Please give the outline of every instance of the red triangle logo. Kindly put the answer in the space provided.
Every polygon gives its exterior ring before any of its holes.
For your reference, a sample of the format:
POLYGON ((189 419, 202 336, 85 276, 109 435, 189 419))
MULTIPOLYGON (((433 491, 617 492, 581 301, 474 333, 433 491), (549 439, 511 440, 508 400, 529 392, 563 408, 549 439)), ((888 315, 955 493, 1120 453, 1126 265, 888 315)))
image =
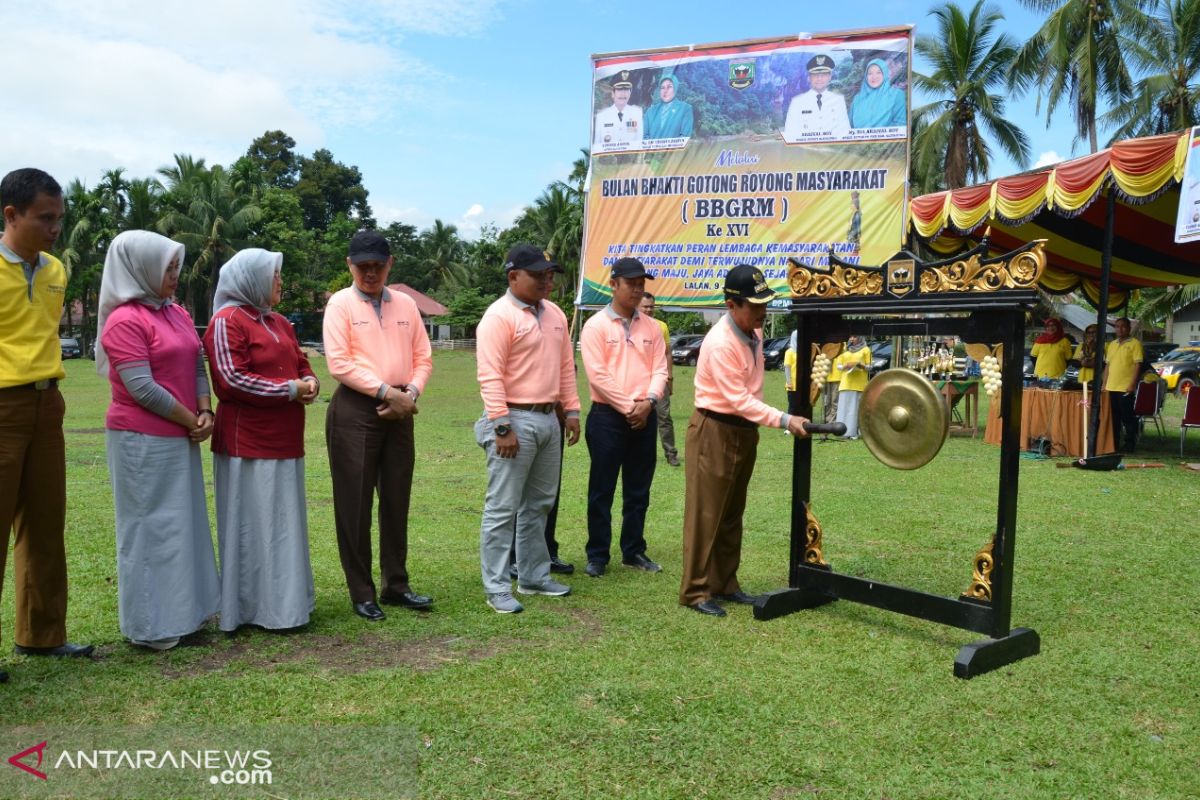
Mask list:
POLYGON ((34 753, 37 753, 37 767, 41 766, 43 759, 43 752, 47 745, 46 740, 39 744, 28 748, 8 758, 8 763, 15 767, 27 772, 42 780, 47 780, 46 774, 22 762, 21 760, 34 753))

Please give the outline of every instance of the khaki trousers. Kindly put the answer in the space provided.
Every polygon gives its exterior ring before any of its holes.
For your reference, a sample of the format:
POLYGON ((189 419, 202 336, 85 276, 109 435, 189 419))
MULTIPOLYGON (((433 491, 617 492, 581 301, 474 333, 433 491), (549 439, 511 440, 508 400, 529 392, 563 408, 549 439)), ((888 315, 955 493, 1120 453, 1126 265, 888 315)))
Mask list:
POLYGON ((736 574, 739 565, 743 532, 742 518, 746 503, 747 488, 754 468, 759 437, 758 427, 743 427, 716 420, 696 410, 690 419, 686 435, 686 486, 683 528, 683 570, 679 600, 681 605, 693 605, 720 594, 732 594, 740 589, 736 574))
POLYGON ((66 498, 65 451, 63 428, 65 404, 59 389, 0 388, 0 585, 3 581, 10 531, 15 532, 13 551, 16 614, 14 636, 16 645, 41 648, 60 646, 66 642, 67 574, 64 539, 66 498))

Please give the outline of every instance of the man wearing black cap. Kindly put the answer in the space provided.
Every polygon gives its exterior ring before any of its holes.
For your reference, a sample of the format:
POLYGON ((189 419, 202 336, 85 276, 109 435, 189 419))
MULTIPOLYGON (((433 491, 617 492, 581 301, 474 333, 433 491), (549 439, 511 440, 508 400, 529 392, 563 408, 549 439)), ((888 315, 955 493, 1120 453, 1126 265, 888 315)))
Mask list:
POLYGON ((550 579, 550 557, 544 536, 548 513, 554 504, 561 468, 561 437, 565 431, 568 447, 578 442, 580 403, 576 387, 572 346, 565 313, 548 299, 555 273, 563 270, 539 249, 530 245, 516 245, 507 254, 505 268, 509 289, 487 309, 477 329, 477 375, 485 411, 474 427, 477 441, 486 453, 489 476, 481 524, 481 571, 487 604, 499 613, 519 613, 524 607, 513 597, 509 580, 509 553, 514 544, 514 519, 518 575, 517 593, 560 597, 569 594, 570 587, 550 579), (555 412, 559 403, 566 415, 562 428, 555 412))
POLYGON ((643 135, 643 118, 642 109, 638 106, 628 104, 632 90, 631 74, 627 69, 616 74, 611 82, 613 104, 596 113, 594 131, 594 150, 598 152, 636 149, 641 146, 643 135))
POLYGON ((695 411, 687 428, 686 441, 683 571, 679 603, 705 615, 726 616, 717 599, 752 605, 755 598, 741 590, 736 573, 740 562, 743 511, 756 457, 759 424, 777 427, 797 436, 806 436, 805 419, 770 407, 762 401, 764 368, 761 327, 766 315, 766 305, 775 296, 758 268, 743 264, 730 269, 725 281, 725 301, 728 311, 705 336, 695 374, 695 411))
POLYGON ((609 560, 612 535, 612 505, 619 473, 622 477, 623 506, 620 546, 624 565, 650 572, 658 572, 662 567, 647 557, 644 526, 656 461, 657 427, 655 404, 665 391, 667 377, 666 354, 657 322, 637 312, 648 276, 641 261, 628 257, 617 260, 611 270, 612 303, 590 318, 581 331, 581 348, 592 404, 586 423, 585 437, 591 460, 588 491, 588 511, 587 574, 595 578, 604 575, 609 560))
POLYGON ((849 134, 850 126, 844 98, 839 94, 829 90, 834 65, 833 58, 819 53, 806 63, 810 89, 793 98, 788 107, 783 130, 783 139, 790 143, 806 141, 825 141, 839 139, 849 134))
POLYGON ((354 284, 334 294, 327 303, 323 331, 328 371, 340 384, 331 399, 326 416, 326 437, 333 490, 335 521, 340 556, 355 613, 371 622, 386 617, 376 602, 423 610, 432 607, 432 598, 412 592, 407 569, 407 525, 415 456, 413 415, 417 413, 417 402, 432 372, 431 346, 415 302, 404 294, 387 290, 386 283, 393 261, 387 240, 375 231, 358 231, 351 240, 347 262, 354 284), (373 578, 370 535, 373 495, 379 491, 379 539, 383 587, 378 596, 373 578))

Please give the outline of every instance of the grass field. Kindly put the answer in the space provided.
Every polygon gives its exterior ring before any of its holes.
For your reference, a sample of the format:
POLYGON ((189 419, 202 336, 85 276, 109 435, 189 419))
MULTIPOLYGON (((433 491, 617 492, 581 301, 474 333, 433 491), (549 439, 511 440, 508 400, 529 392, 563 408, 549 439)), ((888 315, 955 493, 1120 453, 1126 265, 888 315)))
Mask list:
MULTIPOLYGON (((389 610, 386 622, 371 626, 352 615, 337 558, 323 431, 324 398, 310 411, 306 436, 309 520, 318 605, 308 630, 287 636, 247 630, 229 638, 212 628, 203 644, 154 655, 127 645, 118 630, 112 501, 104 453, 103 420, 109 391, 88 360, 68 363, 68 545, 71 580, 70 637, 99 645, 96 660, 59 662, 6 655, 0 661, 13 680, 0 688, 0 726, 124 726, 217 727, 251 723, 285 726, 333 743, 360 729, 387 725, 409 732, 372 743, 384 758, 419 752, 416 784, 396 785, 390 796, 499 798, 626 797, 683 798, 1179 798, 1200 796, 1200 690, 1197 685, 1200 620, 1191 597, 1200 580, 1196 550, 1198 474, 1178 467, 1179 399, 1168 399, 1166 437, 1147 436, 1148 459, 1166 462, 1168 468, 1103 473, 1056 469, 1050 461, 1022 461, 1013 624, 1038 630, 1042 654, 968 682, 952 678, 952 658, 975 634, 844 602, 760 624, 741 606, 724 619, 708 618, 677 607, 684 477, 659 461, 646 533, 651 556, 665 565, 657 576, 617 567, 599 581, 576 573, 570 598, 532 598, 521 616, 499 616, 485 606, 479 577, 478 530, 486 468, 470 431, 480 407, 471 353, 441 351, 417 421, 417 464, 411 514, 409 566, 415 590, 436 596, 433 614, 389 610)), ((838 570, 953 596, 967 588, 974 552, 992 536, 1000 451, 978 439, 951 437, 935 460, 916 472, 891 471, 872 459, 861 442, 814 445, 813 500, 825 531, 825 555, 838 570)), ((762 591, 786 585, 791 442, 778 431, 764 431, 749 506, 740 579, 747 590, 762 591)), ((582 568, 588 457, 583 443, 567 451, 559 529, 563 557, 582 568)), ((320 787, 277 789, 257 796, 358 796, 353 775, 320 787)), ((674 415, 681 446, 691 408, 691 369, 678 367, 674 415)), ((5 653, 11 653, 11 565, 0 610, 5 653)), ((766 395, 782 404, 782 379, 770 375, 766 395)), ((1193 434, 1191 458, 1200 462, 1200 438, 1193 434)))

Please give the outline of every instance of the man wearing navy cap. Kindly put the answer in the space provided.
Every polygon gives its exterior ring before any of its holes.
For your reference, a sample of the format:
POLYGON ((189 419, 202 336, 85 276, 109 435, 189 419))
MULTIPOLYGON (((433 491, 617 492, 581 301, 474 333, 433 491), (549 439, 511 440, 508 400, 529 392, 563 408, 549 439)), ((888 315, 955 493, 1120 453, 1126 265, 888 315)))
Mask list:
POLYGON ((632 90, 631 72, 624 70, 615 75, 611 83, 613 104, 597 113, 595 119, 593 151, 599 152, 637 149, 641 146, 643 135, 643 113, 639 106, 628 104, 632 90))
POLYGON ((850 127, 845 101, 842 95, 829 90, 834 64, 833 58, 819 53, 806 63, 810 89, 792 99, 787 110, 783 132, 783 139, 790 143, 809 141, 825 141, 842 138, 849 134, 850 127))
POLYGON ((573 353, 566 315, 549 299, 554 274, 563 270, 538 247, 518 245, 509 250, 504 264, 509 291, 490 305, 477 327, 477 376, 485 411, 475 425, 476 442, 486 451, 488 474, 480 537, 481 574, 487 605, 500 614, 520 613, 525 606, 513 597, 509 574, 509 553, 515 542, 518 569, 517 592, 525 595, 566 596, 571 588, 551 579, 551 560, 545 540, 547 516, 554 504, 561 470, 561 438, 565 433, 569 447, 578 441, 580 404, 576 384, 573 353), (556 412, 560 406, 566 417, 561 427, 556 412))
POLYGON ((587 574, 595 578, 604 575, 609 560, 612 535, 612 505, 619 473, 622 477, 622 519, 620 544, 623 565, 650 572, 658 572, 662 567, 647 557, 644 526, 656 461, 657 437, 656 402, 665 392, 667 376, 666 353, 658 323, 638 311, 648 275, 639 259, 628 257, 617 260, 611 270, 612 302, 589 319, 582 329, 581 347, 592 403, 584 433, 591 460, 588 491, 587 574))
POLYGON ((329 372, 339 383, 326 412, 326 439, 333 493, 335 523, 339 552, 354 612, 372 623, 386 618, 378 603, 423 610, 431 609, 433 598, 412 592, 407 566, 409 505, 415 460, 414 415, 418 413, 417 403, 432 373, 431 347, 416 302, 402 293, 389 291, 386 284, 393 261, 388 241, 376 231, 359 231, 351 240, 347 262, 354 284, 334 294, 327 303, 322 329, 329 372), (373 578, 371 543, 372 503, 376 493, 379 497, 379 556, 383 585, 378 590, 373 578))
POLYGON ((751 605, 756 598, 742 590, 737 578, 743 531, 742 518, 756 457, 760 425, 780 428, 796 436, 807 436, 802 424, 808 421, 763 403, 764 362, 761 329, 767 305, 774 296, 759 268, 743 264, 732 268, 725 279, 725 301, 728 311, 705 336, 695 374, 695 411, 688 425, 686 440, 683 570, 679 603, 705 615, 720 617, 727 615, 717 600, 751 605))

